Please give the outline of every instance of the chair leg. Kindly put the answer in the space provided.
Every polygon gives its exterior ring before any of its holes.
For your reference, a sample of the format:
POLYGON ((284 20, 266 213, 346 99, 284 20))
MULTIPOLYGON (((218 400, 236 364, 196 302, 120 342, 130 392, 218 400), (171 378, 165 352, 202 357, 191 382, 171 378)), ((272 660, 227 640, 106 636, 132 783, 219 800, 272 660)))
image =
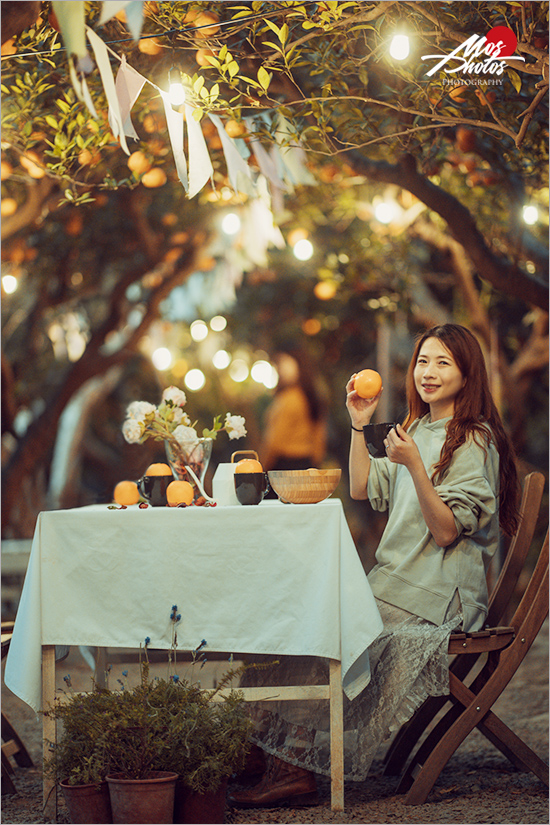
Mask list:
POLYGON ((385 756, 383 775, 388 776, 400 775, 408 758, 426 728, 448 700, 447 696, 437 697, 428 697, 422 705, 408 721, 399 730, 395 736, 385 756))
POLYGON ((22 741, 4 713, 2 711, 1 716, 1 736, 4 742, 13 741, 16 747, 13 751, 13 755, 18 765, 25 767, 33 767, 34 763, 22 741))
POLYGON ((1 772, 2 782, 2 787, 1 791, 2 795, 9 794, 15 794, 17 791, 12 779, 11 776, 13 769, 7 757, 2 752, 2 768, 1 772))
POLYGON ((456 713, 458 717, 431 751, 422 765, 417 765, 420 769, 405 798, 405 803, 412 805, 422 804, 426 799, 441 771, 456 750, 474 728, 485 724, 487 729, 504 737, 510 734, 510 751, 522 744, 521 757, 526 756, 525 766, 532 771, 528 750, 536 759, 531 761, 536 768, 535 773, 539 776, 538 770, 546 777, 547 768, 541 759, 541 765, 537 764, 538 757, 514 734, 490 711, 490 707, 502 690, 500 684, 491 684, 491 678, 479 693, 475 694, 451 673, 450 678, 451 693, 457 698, 456 713), (458 702, 464 706, 461 713, 458 702))
MULTIPOLYGON (((388 776, 402 774, 405 765, 412 751, 426 729, 449 700, 450 696, 429 696, 411 718, 399 730, 395 736, 384 758, 384 775, 388 776)), ((451 662, 450 670, 461 679, 465 678, 478 660, 478 654, 458 656, 451 662)))

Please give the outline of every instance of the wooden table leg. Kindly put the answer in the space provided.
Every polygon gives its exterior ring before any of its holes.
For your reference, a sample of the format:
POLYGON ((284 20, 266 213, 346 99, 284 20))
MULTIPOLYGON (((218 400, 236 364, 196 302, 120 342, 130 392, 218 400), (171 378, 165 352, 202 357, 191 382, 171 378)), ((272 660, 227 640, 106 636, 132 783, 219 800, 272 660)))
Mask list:
MULTIPOLYGON (((55 696, 55 645, 42 645, 42 710, 53 708, 55 696)), ((49 778, 43 778, 43 794, 44 816, 51 818, 55 823, 57 820, 57 790, 55 782, 49 778)), ((51 751, 51 743, 56 743, 56 719, 43 715, 43 758, 47 759, 51 751)))
POLYGON ((343 733, 343 701, 341 663, 336 660, 330 660, 330 742, 331 764, 331 810, 336 811, 344 811, 344 781, 343 776, 344 770, 343 733))
POLYGON ((108 688, 107 667, 107 648, 103 647, 97 647, 96 650, 95 660, 94 681, 95 685, 99 688, 108 688))

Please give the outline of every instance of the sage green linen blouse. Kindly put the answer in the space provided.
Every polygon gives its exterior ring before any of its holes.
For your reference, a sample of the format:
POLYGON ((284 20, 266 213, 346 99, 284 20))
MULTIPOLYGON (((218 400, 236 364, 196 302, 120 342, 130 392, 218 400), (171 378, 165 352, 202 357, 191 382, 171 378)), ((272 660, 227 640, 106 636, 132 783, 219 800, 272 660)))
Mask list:
MULTIPOLYGON (((368 578, 375 596, 438 625, 443 623, 447 609, 458 590, 466 631, 482 629, 487 613, 486 568, 498 545, 499 535, 498 501, 499 481, 499 455, 492 440, 486 451, 471 437, 466 443, 457 449, 442 482, 435 486, 436 491, 453 512, 458 533, 457 539, 446 548, 438 547, 423 518, 411 475, 405 466, 391 462, 388 458, 372 458, 367 488, 369 500, 375 510, 388 512, 388 521, 376 553, 376 563, 368 578)), ((439 458, 446 434, 447 418, 432 422, 428 414, 413 423, 408 432, 417 445, 429 476, 439 458)))

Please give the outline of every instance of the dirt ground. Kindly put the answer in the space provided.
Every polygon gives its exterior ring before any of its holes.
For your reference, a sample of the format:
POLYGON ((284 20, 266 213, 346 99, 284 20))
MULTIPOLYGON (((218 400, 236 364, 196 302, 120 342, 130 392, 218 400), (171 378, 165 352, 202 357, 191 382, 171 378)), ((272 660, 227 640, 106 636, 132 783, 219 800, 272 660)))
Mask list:
MULTIPOLYGON (((475 730, 460 747, 444 769, 426 803, 419 806, 407 806, 395 792, 396 778, 382 776, 383 747, 369 777, 364 783, 345 783, 345 812, 333 812, 330 807, 330 783, 322 777, 319 782, 321 803, 318 807, 302 809, 226 810, 226 823, 417 823, 467 823, 532 824, 549 822, 548 790, 534 775, 519 772, 479 733, 475 730)), ((502 720, 543 758, 548 760, 548 623, 546 623, 518 672, 496 704, 495 709, 502 720)), ((2 796, 2 823, 47 823, 55 821, 42 814, 41 723, 32 710, 2 685, 2 708, 27 746, 35 763, 35 768, 15 767, 14 782, 18 793, 2 796)), ((89 672, 76 654, 71 664, 71 678, 77 670, 89 679, 89 672)), ((62 800, 58 809, 57 822, 69 822, 62 800)))

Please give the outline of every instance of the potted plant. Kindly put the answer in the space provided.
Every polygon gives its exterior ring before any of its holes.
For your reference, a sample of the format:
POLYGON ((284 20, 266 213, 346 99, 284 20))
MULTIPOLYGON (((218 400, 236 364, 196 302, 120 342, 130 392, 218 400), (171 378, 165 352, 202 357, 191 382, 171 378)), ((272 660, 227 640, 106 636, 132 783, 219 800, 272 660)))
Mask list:
MULTIPOLYGON (((136 688, 113 690, 95 688, 92 692, 73 695, 47 712, 63 722, 63 732, 44 768, 64 784, 80 785, 84 782, 97 786, 108 784, 113 823, 222 822, 225 805, 225 789, 229 776, 242 768, 246 757, 251 726, 241 692, 234 690, 222 698, 220 692, 239 671, 228 673, 215 690, 203 691, 198 685, 172 674, 168 679, 150 678, 146 638, 145 655, 140 664, 140 681, 136 688), (217 813, 209 807, 204 820, 196 804, 211 806, 214 797, 217 801, 217 813), (179 775, 174 821, 175 786, 179 775)), ((173 647, 169 656, 169 665, 172 670, 176 637, 175 627, 181 618, 174 604, 171 615, 173 626, 173 647)), ((75 818, 72 822, 109 822, 111 819, 75 818)), ((207 642, 203 641, 193 653, 193 660, 199 663, 198 653, 207 642)), ((89 812, 79 816, 96 816, 89 812)))
MULTIPOLYGON (((44 713, 63 722, 63 731, 55 744, 50 743, 51 753, 44 763, 44 774, 54 779, 62 789, 71 822, 76 823, 112 823, 112 817, 109 790, 105 777, 108 770, 108 756, 105 746, 105 733, 108 726, 108 712, 113 699, 108 691, 95 690, 91 693, 68 695, 63 703, 58 698, 54 708, 44 713)), ((70 688, 70 677, 64 677, 66 681, 70 688)))

